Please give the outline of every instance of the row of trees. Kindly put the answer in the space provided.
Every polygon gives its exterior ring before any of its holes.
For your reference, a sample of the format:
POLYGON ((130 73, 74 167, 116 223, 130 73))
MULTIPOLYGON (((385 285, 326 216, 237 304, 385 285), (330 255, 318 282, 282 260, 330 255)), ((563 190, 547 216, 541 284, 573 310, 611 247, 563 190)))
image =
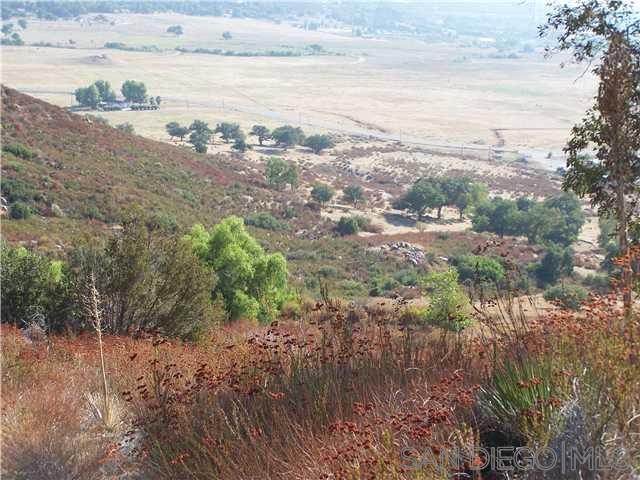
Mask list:
POLYGON ((428 210, 436 210, 438 219, 441 219, 443 207, 457 207, 461 219, 468 208, 486 198, 487 192, 484 186, 473 182, 468 178, 446 178, 424 177, 419 179, 411 186, 409 190, 393 202, 393 207, 400 210, 404 210, 416 214, 418 221, 422 220, 428 210))
POLYGON ((219 306, 227 319, 242 318, 268 320, 274 317, 288 296, 286 259, 280 254, 269 254, 246 232, 241 218, 229 217, 209 231, 197 224, 186 237, 171 233, 151 219, 139 213, 129 217, 123 224, 123 231, 107 241, 103 248, 94 244, 79 245, 62 261, 50 259, 21 247, 15 248, 3 245, 0 253, 2 262, 2 321, 23 326, 32 322, 42 323, 49 330, 81 330, 87 327, 84 303, 89 290, 95 285, 105 330, 110 333, 130 334, 142 330, 157 329, 167 335, 194 339, 211 324, 215 304, 219 306))
MULTIPOLYGON (((74 92, 76 100, 81 105, 95 108, 102 102, 114 102, 118 99, 116 93, 109 82, 104 80, 98 80, 87 87, 83 87, 79 88, 74 92)), ((132 80, 126 80, 121 87, 121 92, 126 101, 134 103, 150 103, 160 105, 162 99, 158 96, 154 97, 149 97, 146 86, 143 82, 132 80)))
POLYGON ((577 240, 580 231, 586 220, 579 200, 573 193, 563 193, 539 202, 523 197, 515 201, 501 198, 497 198, 482 202, 475 206, 472 221, 474 230, 478 232, 488 232, 497 233, 501 238, 505 235, 526 236, 530 243, 539 244, 555 243, 564 246, 568 246, 577 240))
POLYGON ((190 126, 183 126, 176 122, 169 122, 165 127, 167 132, 171 138, 179 138, 182 142, 186 136, 189 135, 188 142, 192 144, 195 150, 200 153, 206 153, 208 145, 214 142, 214 134, 219 134, 226 143, 234 140, 233 149, 243 152, 251 147, 246 143, 246 137, 240 128, 239 124, 235 123, 224 122, 220 123, 213 130, 209 127, 208 123, 201 120, 194 120, 190 126))
MULTIPOLYGON (((214 134, 220 134, 221 138, 226 142, 234 141, 233 149, 243 152, 251 147, 246 140, 246 136, 238 123, 226 122, 219 123, 214 130, 210 129, 207 123, 201 120, 195 120, 190 127, 183 126, 176 122, 171 122, 166 125, 167 133, 173 138, 178 138, 182 141, 189 132, 198 132, 194 137, 190 137, 189 141, 197 151, 205 152, 208 144, 212 142, 214 134)), ((249 134, 256 137, 260 146, 264 145, 265 141, 272 140, 276 146, 286 149, 298 145, 308 146, 317 155, 327 148, 331 148, 336 145, 329 135, 314 135, 306 137, 301 128, 287 125, 271 130, 263 125, 254 125, 249 134)))

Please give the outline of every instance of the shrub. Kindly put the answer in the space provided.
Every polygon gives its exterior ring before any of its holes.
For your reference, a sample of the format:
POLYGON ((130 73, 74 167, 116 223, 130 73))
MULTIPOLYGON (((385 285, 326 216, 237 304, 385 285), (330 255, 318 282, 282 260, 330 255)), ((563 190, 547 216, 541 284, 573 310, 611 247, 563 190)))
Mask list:
POLYGON ((207 265, 211 266, 217 275, 218 281, 214 289, 214 295, 219 296, 223 299, 228 314, 231 319, 245 318, 267 320, 273 318, 288 296, 287 283, 287 262, 281 254, 266 254, 260 245, 246 232, 243 220, 233 216, 225 219, 215 226, 209 234, 202 226, 196 225, 187 239, 192 243, 194 250, 207 265))
POLYGON ((470 303, 468 298, 458 283, 458 272, 453 268, 446 269, 448 270, 432 272, 423 279, 423 284, 429 294, 430 303, 425 316, 425 320, 427 324, 438 326, 450 331, 459 332, 471 324, 470 311, 470 303))
POLYGON ((347 202, 351 203, 355 206, 360 202, 364 201, 365 197, 364 190, 361 186, 357 185, 348 185, 343 190, 344 198, 347 202))
POLYGON ((34 188, 32 184, 20 179, 3 178, 0 186, 2 192, 2 196, 6 198, 9 203, 20 201, 23 202, 31 202, 39 196, 38 192, 34 188))
POLYGON ((258 213, 253 213, 245 217, 245 224, 259 228, 276 231, 289 229, 289 225, 285 222, 280 221, 274 217, 271 213, 267 212, 256 212, 258 213))
POLYGON ((596 290, 602 293, 609 291, 611 287, 611 282, 607 274, 589 274, 583 279, 583 284, 596 290))
POLYGON ((319 275, 326 278, 332 277, 336 277, 337 275, 337 270, 335 267, 331 266, 323 266, 318 269, 318 275, 319 275))
POLYGON ((319 203, 323 205, 331 200, 335 194, 335 191, 330 185, 318 183, 313 186, 311 191, 311 195, 312 199, 319 203))
POLYGON ((61 269, 61 263, 57 261, 52 261, 36 253, 30 252, 23 247, 14 248, 4 244, 0 247, 1 271, 1 301, 2 305, 1 314, 2 322, 8 322, 22 326, 33 320, 34 315, 46 323, 49 316, 55 305, 63 300, 61 285, 64 280, 61 269))
POLYGON ((557 285, 545 290, 544 295, 545 300, 556 302, 565 307, 575 310, 579 309, 582 302, 587 299, 587 294, 586 290, 578 286, 569 286, 557 285))
POLYGON ((30 218, 32 214, 31 208, 26 204, 19 201, 12 204, 10 208, 10 215, 12 219, 21 220, 25 220, 30 218))
POLYGON ((10 144, 3 145, 2 150, 5 152, 10 153, 20 158, 27 160, 33 159, 37 156, 36 152, 24 145, 19 143, 14 143, 10 144))
POLYGON ((358 221, 355 217, 351 216, 352 217, 341 217, 336 227, 336 229, 341 236, 350 235, 358 233, 360 230, 360 226, 358 221))
POLYGON ((270 157, 267 161, 265 174, 267 182, 269 186, 278 190, 282 189, 285 185, 289 184, 293 190, 297 189, 299 173, 296 163, 289 162, 277 157, 270 157))
POLYGON ((121 131, 128 134, 135 134, 135 130, 133 125, 128 122, 127 122, 120 124, 116 125, 116 128, 121 131))
POLYGON ((565 275, 570 275, 573 270, 573 250, 569 247, 564 247, 554 244, 549 244, 546 253, 540 262, 534 266, 534 272, 537 278, 539 286, 543 286, 556 283, 565 275))
POLYGON ((331 137, 327 135, 312 135, 307 137, 304 143, 304 145, 312 150, 315 154, 319 154, 323 149, 331 148, 335 146, 335 144, 331 137))
MULTIPOLYGON (((192 244, 177 236, 163 236, 143 214, 128 214, 123 224, 124 230, 109 240, 104 250, 89 246, 81 246, 70 256, 70 266, 74 280, 74 289, 79 299, 85 294, 87 279, 92 272, 95 276, 104 314, 104 328, 108 332, 121 334, 156 329, 166 335, 187 338, 197 338, 207 326, 210 319, 211 291, 214 285, 213 271, 199 261, 193 250, 192 244)), ((79 316, 75 318, 78 329, 84 327, 84 317, 79 316)))
POLYGON ((554 427, 561 421, 560 413, 561 399, 566 396, 563 383, 552 374, 551 359, 526 357, 516 359, 507 359, 503 365, 495 371, 491 383, 480 390, 479 403, 481 408, 496 424, 498 430, 513 438, 525 439, 529 441, 546 440, 557 431, 554 427))
POLYGON ((363 285, 359 282, 355 280, 344 280, 336 283, 336 289, 340 292, 341 296, 348 298, 360 297, 364 297, 366 295, 366 291, 363 285))
POLYGON ((494 284, 499 284, 504 278, 505 272, 501 262, 496 258, 472 255, 465 255, 453 258, 452 263, 458 271, 461 281, 469 280, 475 282, 490 282, 494 284))
POLYGON ((346 217, 341 217, 336 227, 336 231, 342 236, 355 234, 361 231, 376 232, 378 229, 372 225, 369 219, 363 216, 357 215, 346 217))

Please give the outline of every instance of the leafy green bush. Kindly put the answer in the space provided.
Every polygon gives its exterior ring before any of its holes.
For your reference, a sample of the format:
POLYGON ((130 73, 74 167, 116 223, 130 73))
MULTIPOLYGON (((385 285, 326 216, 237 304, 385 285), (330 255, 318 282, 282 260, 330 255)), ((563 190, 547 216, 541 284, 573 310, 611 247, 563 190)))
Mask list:
POLYGON ((468 298, 462 289, 458 282, 458 273, 453 267, 446 270, 431 272, 423 279, 423 284, 429 296, 430 303, 425 314, 425 322, 428 324, 438 326, 447 330, 458 332, 462 330, 471 324, 470 309, 470 303, 468 298))
POLYGON ((354 216, 348 217, 345 216, 340 218, 338 223, 336 229, 339 234, 344 236, 358 233, 360 230, 360 226, 358 220, 354 216))
POLYGON ((527 198, 520 198, 516 201, 498 197, 491 200, 482 202, 476 206, 473 218, 473 229, 478 232, 493 232, 500 236, 509 235, 520 235, 527 236, 529 243, 555 243, 566 247, 576 240, 585 220, 580 201, 573 193, 563 193, 549 198, 543 202, 536 202, 527 198))
POLYGON ((282 189, 286 184, 290 185, 292 189, 296 189, 299 181, 299 170, 296 164, 291 162, 288 162, 278 157, 270 157, 267 161, 265 174, 267 182, 270 187, 278 190, 282 189))
POLYGON ((320 183, 316 183, 313 187, 310 193, 313 200, 323 205, 331 200, 335 194, 335 190, 329 185, 320 183))
POLYGON ((579 286, 573 286, 569 285, 565 286, 557 285, 547 289, 544 293, 544 298, 548 301, 554 301, 559 303, 563 306, 575 310, 579 309, 581 304, 587 297, 587 291, 579 286))
POLYGON ((10 207, 10 215, 12 219, 21 220, 25 220, 30 218, 32 214, 31 208, 26 204, 19 201, 14 203, 10 207))
POLYGON ((583 279, 583 284, 596 290, 602 293, 609 291, 611 286, 611 281, 608 275, 604 274, 589 274, 583 279))
POLYGON ((549 244, 547 247, 547 252, 539 263, 535 264, 534 271, 540 286, 552 285, 559 281, 565 275, 570 275, 573 270, 573 263, 574 251, 569 247, 565 247, 555 244, 549 244))
POLYGON ((231 319, 241 318, 267 320, 272 319, 279 310, 288 295, 287 282, 287 262, 281 254, 266 254, 260 245, 246 232, 243 220, 237 217, 232 216, 223 220, 208 233, 201 225, 196 225, 186 238, 191 242, 194 250, 207 265, 211 266, 217 275, 218 281, 213 291, 215 295, 223 299, 228 314, 231 319))
POLYGON ((346 298, 351 298, 362 297, 366 296, 366 291, 363 285, 359 282, 355 280, 344 280, 336 283, 336 290, 340 292, 340 295, 346 298))
POLYGON ((384 296, 388 294, 397 288, 400 287, 400 283, 395 279, 391 277, 386 276, 381 278, 380 278, 375 282, 375 286, 369 291, 369 296, 384 296))
POLYGON ((33 315, 42 315, 42 319, 46 322, 53 308, 63 297, 60 286, 63 281, 63 276, 61 270, 61 261, 51 261, 45 257, 27 250, 23 247, 12 248, 3 243, 0 248, 1 278, 1 301, 2 305, 1 314, 2 321, 16 324, 21 326, 33 320, 33 315))
POLYGON ((342 236, 355 234, 361 231, 375 232, 376 230, 367 217, 356 215, 347 217, 345 216, 340 218, 336 227, 336 231, 342 236))
POLYGON ((1 185, 2 196, 10 203, 20 201, 29 203, 39 198, 39 194, 30 183, 20 179, 3 178, 0 187, 1 185))
POLYGON ((318 251, 312 250, 293 250, 286 253, 286 260, 305 261, 315 261, 320 260, 321 256, 318 251))
POLYGON ((36 152, 26 146, 19 143, 14 143, 10 144, 3 145, 2 150, 5 152, 10 153, 20 158, 27 160, 33 159, 37 156, 36 152))
POLYGON ((401 285, 406 286, 417 286, 419 278, 417 270, 413 269, 405 269, 396 272, 393 276, 401 285))
POLYGON ((259 228, 276 231, 285 230, 289 230, 289 225, 285 222, 280 221, 274 217, 271 213, 267 212, 256 212, 258 213, 253 213, 245 217, 245 224, 259 228))
POLYGON ((472 255, 465 255, 453 258, 452 263, 455 267, 462 281, 469 280, 475 282, 490 282, 494 284, 498 284, 504 279, 505 273, 502 263, 496 258, 472 255))

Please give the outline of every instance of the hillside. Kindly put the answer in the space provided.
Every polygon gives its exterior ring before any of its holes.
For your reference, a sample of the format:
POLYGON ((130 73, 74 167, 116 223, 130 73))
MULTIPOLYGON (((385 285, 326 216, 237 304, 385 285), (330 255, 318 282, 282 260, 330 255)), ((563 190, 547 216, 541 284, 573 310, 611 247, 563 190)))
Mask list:
MULTIPOLYGON (((2 195, 9 205, 16 202, 27 204, 34 213, 27 219, 10 219, 7 210, 3 212, 3 239, 11 243, 22 244, 44 252, 67 252, 79 240, 86 238, 103 238, 119 230, 123 214, 134 205, 140 205, 160 222, 174 224, 177 231, 186 231, 196 222, 209 226, 231 214, 243 217, 256 212, 270 212, 284 226, 277 231, 250 227, 253 234, 268 249, 283 252, 288 260, 292 283, 307 291, 319 293, 318 274, 327 278, 348 297, 364 296, 391 271, 414 278, 416 269, 401 256, 390 256, 368 251, 369 243, 357 238, 347 239, 331 235, 334 223, 321 217, 319 211, 306 204, 305 194, 269 190, 265 182, 262 163, 252 163, 229 154, 205 155, 195 153, 190 149, 124 133, 93 118, 77 115, 7 87, 2 87, 3 132, 2 195)), ((316 176, 303 168, 302 181, 307 184, 316 176)), ((464 251, 468 242, 451 247, 464 251)), ((433 246, 441 254, 443 241, 433 246)))
POLYGON ((95 119, 77 115, 6 87, 2 87, 3 195, 9 202, 20 201, 28 204, 36 215, 27 220, 4 222, 4 237, 10 240, 35 240, 44 249, 69 239, 73 232, 101 230, 117 224, 124 210, 135 203, 148 210, 185 227, 197 221, 210 224, 228 214, 242 215, 274 201, 276 193, 261 187, 262 177, 247 171, 241 161, 226 157, 197 154, 186 148, 178 147, 122 132, 95 119), (16 144, 26 147, 26 152, 9 152, 16 144))

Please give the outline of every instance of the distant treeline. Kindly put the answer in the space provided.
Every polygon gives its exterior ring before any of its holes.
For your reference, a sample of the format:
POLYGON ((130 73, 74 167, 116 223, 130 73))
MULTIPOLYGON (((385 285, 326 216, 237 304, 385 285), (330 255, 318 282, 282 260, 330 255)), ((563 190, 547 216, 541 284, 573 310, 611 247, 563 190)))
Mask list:
POLYGON ((146 14, 160 12, 169 12, 197 16, 218 16, 227 15, 238 18, 252 18, 279 21, 295 19, 304 20, 304 28, 314 30, 323 25, 334 25, 338 23, 351 26, 355 35, 362 35, 383 32, 399 32, 435 37, 458 35, 485 36, 489 34, 498 40, 536 37, 536 28, 531 25, 531 10, 525 4, 509 5, 499 2, 492 4, 479 3, 426 4, 422 2, 409 3, 375 2, 292 2, 240 2, 197 0, 189 1, 118 1, 9 1, 1 2, 2 18, 33 16, 43 19, 73 18, 88 14, 131 13, 146 14), (505 19, 505 21, 496 23, 496 19, 505 19))
POLYGON ((220 16, 227 14, 238 17, 262 18, 289 15, 304 15, 322 12, 322 5, 304 2, 251 2, 247 3, 200 1, 124 1, 8 1, 2 2, 2 18, 9 18, 13 16, 33 15, 43 19, 70 18, 92 13, 120 13, 125 12, 145 14, 159 12, 172 12, 189 15, 204 16, 220 16))
POLYGON ((253 51, 239 51, 216 48, 215 49, 201 48, 195 48, 191 49, 183 47, 176 47, 176 50, 183 53, 190 53, 216 55, 226 56, 249 57, 265 56, 274 57, 296 57, 312 55, 334 55, 338 56, 343 54, 324 51, 321 46, 311 45, 302 50, 298 49, 265 50, 253 51))

